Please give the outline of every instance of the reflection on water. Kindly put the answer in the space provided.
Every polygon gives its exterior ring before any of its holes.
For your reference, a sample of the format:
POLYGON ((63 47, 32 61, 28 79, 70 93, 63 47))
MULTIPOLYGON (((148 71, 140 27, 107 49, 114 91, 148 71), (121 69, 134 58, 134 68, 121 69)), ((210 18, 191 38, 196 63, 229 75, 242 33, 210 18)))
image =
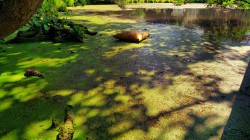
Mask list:
POLYGON ((210 9, 136 9, 128 11, 116 11, 101 13, 94 13, 97 14, 102 14, 119 17, 120 18, 125 18, 132 19, 136 20, 140 22, 154 23, 169 24, 174 24, 184 26, 189 29, 193 29, 198 27, 203 29, 205 34, 209 35, 212 39, 216 40, 227 39, 232 39, 237 41, 241 41, 250 30, 250 11, 234 10, 210 9))

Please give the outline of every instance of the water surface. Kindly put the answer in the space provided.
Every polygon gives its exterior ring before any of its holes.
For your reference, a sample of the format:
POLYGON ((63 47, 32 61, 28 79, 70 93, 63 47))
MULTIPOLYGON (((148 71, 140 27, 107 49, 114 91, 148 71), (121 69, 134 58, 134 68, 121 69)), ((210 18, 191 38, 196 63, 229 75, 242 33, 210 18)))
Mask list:
POLYGON ((199 28, 204 31, 205 34, 210 35, 211 39, 217 40, 226 39, 231 39, 237 41, 243 40, 246 36, 250 29, 250 11, 248 10, 244 11, 235 9, 228 10, 218 9, 147 9, 139 8, 141 9, 136 9, 124 11, 120 11, 98 12, 87 12, 90 14, 106 15, 113 16, 124 19, 130 19, 135 20, 139 22, 143 22, 157 24, 174 25, 183 26, 189 29, 199 28))
MULTIPOLYGON (((92 31, 98 31, 98 36, 88 36, 85 43, 79 43, 67 42, 63 43, 43 42, 31 42, 11 44, 4 44, 0 46, 0 97, 0 139, 55 139, 58 133, 57 128, 51 130, 52 118, 63 125, 63 121, 65 106, 71 105, 75 113, 74 118, 74 124, 75 130, 74 139, 121 140, 127 139, 146 140, 194 140, 221 139, 222 132, 230 114, 235 96, 238 92, 245 71, 246 65, 250 58, 250 47, 240 44, 236 41, 242 39, 249 28, 249 11, 240 11, 236 10, 228 11, 209 9, 201 10, 183 9, 136 9, 128 11, 106 12, 88 12, 84 7, 70 13, 68 19, 85 25, 92 31), (151 33, 151 37, 138 44, 134 43, 129 43, 116 40, 111 36, 122 30, 143 30, 151 33), (42 79, 35 77, 25 78, 24 73, 27 68, 33 68, 46 76, 42 79), (217 42, 222 42, 222 45, 217 45, 217 42), (229 41, 236 44, 232 46, 229 41)), ((233 118, 229 126, 224 129, 229 133, 225 134, 224 139, 250 139, 250 126, 248 122, 250 115, 242 111, 234 113, 237 119, 233 118)), ((245 101, 241 98, 235 98, 240 102, 245 101)), ((91 9, 99 9, 99 5, 91 9)), ((236 109, 245 110, 241 106, 236 109)))

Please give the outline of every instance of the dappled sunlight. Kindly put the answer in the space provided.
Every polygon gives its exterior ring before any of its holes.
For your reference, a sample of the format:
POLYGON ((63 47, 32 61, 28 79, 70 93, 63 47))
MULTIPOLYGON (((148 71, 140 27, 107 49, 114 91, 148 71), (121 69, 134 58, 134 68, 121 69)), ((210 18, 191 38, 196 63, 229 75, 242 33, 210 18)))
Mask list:
POLYGON ((62 89, 61 90, 51 91, 48 93, 45 94, 55 95, 64 96, 68 96, 75 93, 77 91, 72 90, 62 89))
POLYGON ((21 66, 21 68, 24 67, 34 67, 38 66, 42 67, 43 66, 56 67, 61 66, 67 62, 71 60, 72 61, 74 61, 77 56, 78 55, 73 55, 75 56, 72 56, 68 58, 62 59, 64 58, 51 58, 53 59, 49 58, 34 58, 31 60, 24 62, 23 62, 16 64, 21 66), (35 64, 37 65, 34 65, 35 64))
POLYGON ((37 83, 28 85, 27 87, 17 87, 13 88, 10 92, 9 90, 8 96, 13 96, 12 98, 15 100, 23 102, 23 101, 27 101, 31 99, 36 95, 33 94, 37 94, 42 88, 46 86, 46 83, 42 83, 38 82, 37 83))
MULTIPOLYGON (((115 55, 119 55, 120 53, 125 52, 129 50, 133 50, 132 51, 138 48, 144 47, 143 44, 135 44, 131 45, 131 43, 120 43, 119 46, 114 46, 112 49, 112 50, 105 52, 102 56, 107 58, 111 58, 115 56, 115 55)), ((136 55, 137 54, 130 56, 127 57, 135 57, 136 55)))
POLYGON ((74 13, 78 11, 76 10, 80 10, 83 11, 81 10, 90 11, 97 11, 95 10, 102 11, 121 11, 122 9, 116 5, 95 5, 97 6, 93 5, 86 5, 83 7, 70 7, 69 9, 73 11, 74 13))
MULTIPOLYGON (((6 100, 5 98, 5 100, 1 102, 0 111, 0 112, 5 110, 11 107, 13 103, 13 100, 11 99, 6 100)), ((1 94, 5 92, 1 91, 1 94)))
POLYGON ((250 50, 249 46, 240 46, 237 42, 233 45, 227 40, 221 44, 217 44, 204 34, 203 29, 189 29, 185 27, 173 25, 143 23, 98 15, 92 16, 83 16, 80 12, 76 13, 73 9, 69 19, 88 25, 92 29, 99 32, 97 36, 89 37, 84 44, 67 42, 63 43, 41 42, 36 42, 13 44, 4 44, 5 52, 1 52, 0 64, 5 66, 0 70, 0 120, 4 121, 0 128, 0 139, 10 138, 17 139, 54 139, 58 133, 55 129, 49 129, 53 119, 61 123, 64 116, 65 106, 71 105, 74 111, 75 139, 194 139, 219 139, 229 116, 234 99, 243 77, 250 50), (138 44, 118 41, 112 38, 112 35, 122 30, 146 30, 151 34, 149 38, 138 44), (33 77, 25 77, 24 73, 27 68, 32 68, 44 74, 45 78, 33 77))
POLYGON ((0 83, 11 82, 16 82, 22 79, 23 77, 24 79, 24 75, 19 73, 21 72, 20 71, 16 71, 14 72, 19 74, 10 73, 12 72, 7 72, 1 73, 0 81, 2 81, 0 83))

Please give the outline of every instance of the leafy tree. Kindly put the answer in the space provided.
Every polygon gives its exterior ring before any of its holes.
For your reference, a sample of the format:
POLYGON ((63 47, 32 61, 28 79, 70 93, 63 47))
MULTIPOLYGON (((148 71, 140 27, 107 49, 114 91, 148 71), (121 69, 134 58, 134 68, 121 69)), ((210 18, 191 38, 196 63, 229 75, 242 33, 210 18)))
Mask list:
POLYGON ((88 30, 85 26, 71 22, 66 19, 58 19, 60 8, 61 6, 65 4, 64 1, 58 0, 44 0, 43 4, 42 5, 35 14, 34 14, 29 22, 28 26, 28 30, 20 31, 18 33, 14 33, 15 38, 8 38, 11 40, 4 40, 6 41, 17 42, 25 40, 36 39, 50 39, 57 42, 61 42, 65 40, 76 41, 84 42, 86 37, 85 38, 85 34, 95 35, 97 33, 88 31, 88 30))

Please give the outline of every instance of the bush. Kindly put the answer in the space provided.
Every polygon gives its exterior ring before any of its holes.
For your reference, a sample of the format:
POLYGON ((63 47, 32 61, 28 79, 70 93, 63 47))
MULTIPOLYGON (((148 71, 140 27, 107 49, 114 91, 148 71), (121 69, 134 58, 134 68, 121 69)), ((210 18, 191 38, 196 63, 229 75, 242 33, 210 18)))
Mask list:
POLYGON ((75 2, 74 0, 64 0, 67 6, 69 7, 73 7, 75 2))
POLYGON ((86 0, 86 4, 91 4, 91 0, 86 0))
POLYGON ((228 6, 232 7, 234 3, 234 0, 226 0, 228 1, 223 1, 222 6, 223 8, 224 6, 224 8, 228 6))
POLYGON ((115 0, 115 2, 119 7, 124 8, 125 8, 125 7, 127 3, 127 1, 125 0, 115 0))
POLYGON ((65 3, 61 4, 58 8, 58 11, 61 12, 67 12, 67 5, 65 3))
POLYGON ((177 6, 179 6, 183 4, 184 4, 184 0, 173 0, 173 4, 177 6))
POLYGON ((44 16, 51 18, 55 17, 53 16, 58 16, 58 10, 59 6, 63 3, 58 3, 61 1, 55 0, 44 0, 44 1, 41 8, 38 10, 39 15, 40 14, 39 16, 43 17, 44 16))
POLYGON ((206 0, 195 0, 192 2, 199 3, 206 3, 208 1, 206 0))
POLYGON ((75 1, 74 5, 77 6, 83 6, 87 4, 87 1, 85 0, 75 0, 75 1))
POLYGON ((184 4, 187 3, 193 3, 195 1, 193 0, 184 0, 184 4))
POLYGON ((145 0, 139 0, 139 3, 145 3, 145 0))
POLYGON ((239 0, 241 1, 237 1, 237 3, 240 8, 249 9, 250 9, 250 1, 248 0, 239 0))

